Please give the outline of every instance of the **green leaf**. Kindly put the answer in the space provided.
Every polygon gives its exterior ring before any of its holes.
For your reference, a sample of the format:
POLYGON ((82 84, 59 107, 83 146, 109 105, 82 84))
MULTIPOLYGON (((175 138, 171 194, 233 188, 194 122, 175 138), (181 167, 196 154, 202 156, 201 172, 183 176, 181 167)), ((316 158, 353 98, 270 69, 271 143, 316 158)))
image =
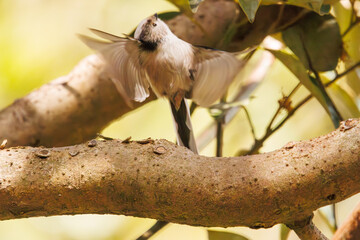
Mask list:
POLYGON ((190 6, 189 0, 166 0, 169 2, 173 4, 177 7, 178 7, 181 12, 187 16, 191 18, 193 18, 193 12, 190 6))
POLYGON ((280 240, 287 240, 290 232, 291 231, 286 225, 282 224, 280 226, 280 240))
POLYGON ((188 0, 189 2, 190 7, 193 13, 195 13, 197 11, 198 5, 204 0, 188 0))
POLYGON ((356 118, 360 117, 360 113, 358 108, 355 102, 354 101, 354 97, 351 97, 348 92, 344 90, 341 86, 336 84, 332 84, 328 89, 329 95, 333 97, 331 98, 337 103, 338 107, 342 110, 342 114, 345 119, 352 118, 356 118))
POLYGON ((330 100, 326 93, 323 93, 317 83, 313 78, 309 76, 305 67, 294 55, 286 53, 282 51, 268 50, 285 65, 299 80, 311 93, 320 103, 329 114, 333 121, 335 126, 341 121, 336 113, 337 112, 333 107, 330 100))
POLYGON ((172 19, 177 16, 181 14, 182 13, 178 12, 172 11, 173 12, 169 12, 159 13, 158 16, 160 19, 165 21, 168 20, 172 19))
POLYGON ((295 25, 283 31, 282 36, 285 43, 299 58, 306 68, 310 69, 311 68, 316 71, 329 71, 335 69, 342 52, 342 41, 339 27, 335 18, 330 15, 322 16, 312 12, 308 14, 295 25))
MULTIPOLYGON (((292 5, 297 6, 311 10, 321 15, 323 15, 329 13, 330 9, 330 5, 328 4, 323 4, 323 0, 288 0, 282 2, 288 5, 292 5)), ((277 0, 262 0, 262 4, 267 5, 273 4, 277 4, 280 2, 277 0)))
POLYGON ((216 231, 208 230, 208 239, 211 240, 247 240, 249 239, 245 237, 238 234, 227 232, 220 231, 216 231))
POLYGON ((335 220, 333 216, 333 210, 331 206, 332 205, 328 205, 323 207, 322 208, 317 210, 315 214, 319 216, 322 223, 321 224, 326 226, 328 230, 332 233, 334 233, 336 232, 335 225, 334 227, 335 220))
POLYGON ((240 6, 244 12, 248 19, 251 23, 254 21, 256 13, 259 7, 261 0, 238 0, 240 6))
MULTIPOLYGON (((308 9, 309 10, 316 12, 316 13, 321 15, 321 16, 329 13, 332 7, 328 4, 323 4, 323 0, 288 0, 286 1, 280 1, 284 4, 288 5, 292 5, 308 9)), ((238 0, 240 6, 251 23, 254 21, 256 13, 259 7, 260 3, 263 5, 269 5, 278 4, 280 0, 238 0)), ((198 0, 189 0, 190 2, 193 1, 200 1, 198 0)))

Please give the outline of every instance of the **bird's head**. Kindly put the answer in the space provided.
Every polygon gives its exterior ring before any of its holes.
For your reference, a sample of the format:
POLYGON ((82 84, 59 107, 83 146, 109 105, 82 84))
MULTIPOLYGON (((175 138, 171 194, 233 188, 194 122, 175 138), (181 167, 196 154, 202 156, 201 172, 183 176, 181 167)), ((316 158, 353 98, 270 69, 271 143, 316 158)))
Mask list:
POLYGON ((141 21, 136 30, 134 35, 135 39, 140 40, 138 41, 145 42, 158 43, 162 41, 170 32, 171 35, 171 32, 167 25, 160 19, 159 19, 157 14, 155 14, 141 21))

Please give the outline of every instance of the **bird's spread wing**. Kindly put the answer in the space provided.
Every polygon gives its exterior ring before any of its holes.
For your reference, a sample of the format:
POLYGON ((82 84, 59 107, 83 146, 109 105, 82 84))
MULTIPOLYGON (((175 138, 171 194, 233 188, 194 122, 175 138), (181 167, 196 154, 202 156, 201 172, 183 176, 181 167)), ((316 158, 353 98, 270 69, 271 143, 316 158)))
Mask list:
POLYGON ((141 68, 139 60, 139 50, 137 41, 127 38, 123 38, 97 30, 91 29, 95 34, 110 41, 102 41, 85 36, 79 35, 80 39, 89 47, 99 52, 107 63, 109 73, 117 89, 129 105, 131 105, 130 99, 140 102, 144 101, 149 95, 149 84, 147 80, 145 72, 141 68))
POLYGON ((113 42, 123 41, 124 40, 128 38, 126 38, 120 37, 103 31, 91 28, 89 30, 98 36, 104 39, 109 40, 113 42))
POLYGON ((224 51, 208 49, 199 47, 195 47, 194 50, 195 58, 194 69, 191 69, 190 75, 193 75, 194 81, 192 92, 192 100, 201 106, 207 107, 223 96, 231 83, 244 64, 241 60, 239 60, 232 54, 224 51))

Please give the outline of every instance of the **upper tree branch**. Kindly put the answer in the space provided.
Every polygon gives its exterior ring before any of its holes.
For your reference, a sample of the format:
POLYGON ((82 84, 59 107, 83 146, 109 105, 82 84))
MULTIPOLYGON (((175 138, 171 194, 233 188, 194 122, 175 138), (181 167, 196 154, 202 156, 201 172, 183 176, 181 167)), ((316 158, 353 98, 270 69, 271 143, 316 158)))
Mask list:
POLYGON ((340 128, 330 134, 311 140, 288 144, 279 150, 268 153, 243 157, 221 158, 199 156, 184 148, 163 140, 123 143, 117 140, 91 142, 87 144, 49 149, 25 147, 5 149, 0 151, 0 219, 9 219, 25 217, 71 214, 96 213, 102 214, 109 213, 154 218, 167 221, 192 225, 215 226, 230 226, 269 227, 279 223, 291 224, 309 217, 315 209, 328 204, 340 201, 360 191, 360 161, 360 120, 348 120, 341 124, 340 128))
MULTIPOLYGON (((8 146, 30 145, 33 146, 59 146, 79 143, 96 136, 96 133, 101 131, 108 123, 131 110, 126 104, 116 90, 110 79, 106 77, 103 73, 105 67, 103 61, 95 55, 91 55, 78 64, 70 74, 59 78, 45 85, 26 96, 16 101, 10 106, 0 112, 0 142, 3 138, 8 140, 8 146)), ((142 105, 137 103, 136 107, 142 105)))

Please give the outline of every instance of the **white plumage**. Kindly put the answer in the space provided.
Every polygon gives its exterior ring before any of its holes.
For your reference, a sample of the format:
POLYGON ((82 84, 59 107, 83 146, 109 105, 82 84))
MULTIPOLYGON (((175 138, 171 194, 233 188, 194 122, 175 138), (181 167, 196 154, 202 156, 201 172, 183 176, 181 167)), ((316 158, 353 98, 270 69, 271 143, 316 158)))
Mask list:
POLYGON ((81 40, 85 42, 89 47, 99 52, 108 64, 108 71, 118 90, 128 103, 131 104, 131 99, 142 103, 149 95, 149 87, 150 85, 157 96, 166 96, 179 109, 181 99, 187 96, 201 106, 207 107, 213 103, 223 95, 239 71, 243 64, 232 54, 227 52, 199 47, 196 47, 180 39, 173 34, 165 23, 159 19, 154 15, 141 21, 136 30, 133 38, 129 37, 120 37, 97 30, 90 29, 97 35, 109 41, 101 41, 86 36, 80 35, 81 40))

